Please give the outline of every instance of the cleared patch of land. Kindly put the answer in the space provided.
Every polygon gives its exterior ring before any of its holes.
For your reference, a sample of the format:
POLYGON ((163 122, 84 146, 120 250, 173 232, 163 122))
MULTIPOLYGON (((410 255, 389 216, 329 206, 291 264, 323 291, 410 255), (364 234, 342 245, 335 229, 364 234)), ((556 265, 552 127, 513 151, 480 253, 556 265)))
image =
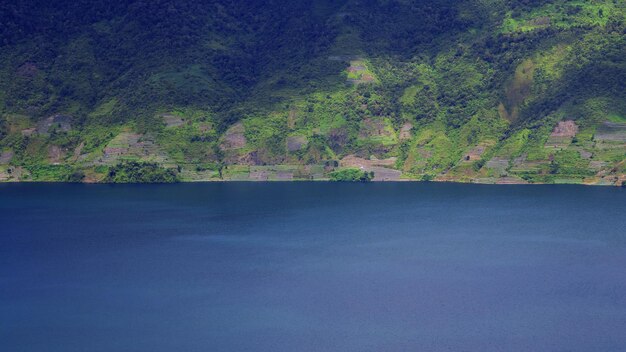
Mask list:
POLYGON ((397 181, 401 180, 402 172, 391 168, 395 165, 397 159, 396 157, 381 160, 377 159, 365 159, 352 155, 344 157, 340 162, 341 167, 354 167, 369 172, 374 172, 374 177, 373 181, 397 181))

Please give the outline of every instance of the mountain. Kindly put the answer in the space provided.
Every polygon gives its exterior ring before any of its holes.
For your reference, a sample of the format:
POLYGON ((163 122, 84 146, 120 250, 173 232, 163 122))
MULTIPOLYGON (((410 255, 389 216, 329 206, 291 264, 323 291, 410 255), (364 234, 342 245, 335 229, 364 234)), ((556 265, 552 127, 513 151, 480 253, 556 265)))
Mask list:
POLYGON ((621 0, 338 0, 270 0, 253 2, 241 0, 114 0, 106 2, 26 0, 0 3, 0 181, 150 182, 220 180, 342 179, 346 175, 384 180, 408 179, 489 183, 575 183, 620 185, 626 182, 626 4, 621 0))

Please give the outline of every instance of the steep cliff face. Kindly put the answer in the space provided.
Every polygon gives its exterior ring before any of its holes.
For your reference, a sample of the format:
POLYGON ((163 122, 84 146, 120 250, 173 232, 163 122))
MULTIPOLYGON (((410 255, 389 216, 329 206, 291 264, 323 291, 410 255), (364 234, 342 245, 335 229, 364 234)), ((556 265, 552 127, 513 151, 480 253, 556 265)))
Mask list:
POLYGON ((412 179, 493 183, 580 183, 621 185, 626 179, 626 5, 620 1, 507 1, 501 0, 373 1, 222 1, 116 1, 95 5, 88 1, 56 2, 30 0, 0 5, 0 181, 116 181, 211 180, 324 179, 343 167, 374 171, 374 180, 412 179))

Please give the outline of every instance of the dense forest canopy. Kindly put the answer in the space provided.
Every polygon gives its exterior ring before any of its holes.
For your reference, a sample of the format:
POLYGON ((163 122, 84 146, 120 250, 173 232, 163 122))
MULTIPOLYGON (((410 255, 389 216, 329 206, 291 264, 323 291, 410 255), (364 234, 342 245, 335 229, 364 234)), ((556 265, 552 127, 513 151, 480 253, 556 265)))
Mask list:
POLYGON ((626 131, 626 6, 622 0, 428 0, 301 0, 245 1, 241 0, 67 1, 26 0, 0 3, 0 180, 75 180, 77 173, 89 181, 106 181, 109 170, 132 161, 173 170, 183 179, 253 179, 260 177, 327 178, 335 169, 359 167, 380 177, 491 182, 578 182, 618 184, 624 180, 626 131))

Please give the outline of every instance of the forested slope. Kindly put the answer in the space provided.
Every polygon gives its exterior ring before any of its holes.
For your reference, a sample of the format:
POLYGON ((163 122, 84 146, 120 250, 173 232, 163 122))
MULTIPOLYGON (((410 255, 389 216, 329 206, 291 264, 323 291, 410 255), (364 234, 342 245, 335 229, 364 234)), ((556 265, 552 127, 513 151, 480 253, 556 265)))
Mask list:
POLYGON ((250 2, 245 0, 68 2, 28 0, 0 5, 0 181, 144 182, 182 180, 256 180, 329 179, 346 169, 360 168, 378 180, 412 179, 490 183, 580 183, 621 185, 626 179, 626 4, 620 0, 519 0, 444 0, 422 1, 396 0, 282 0, 250 2))

